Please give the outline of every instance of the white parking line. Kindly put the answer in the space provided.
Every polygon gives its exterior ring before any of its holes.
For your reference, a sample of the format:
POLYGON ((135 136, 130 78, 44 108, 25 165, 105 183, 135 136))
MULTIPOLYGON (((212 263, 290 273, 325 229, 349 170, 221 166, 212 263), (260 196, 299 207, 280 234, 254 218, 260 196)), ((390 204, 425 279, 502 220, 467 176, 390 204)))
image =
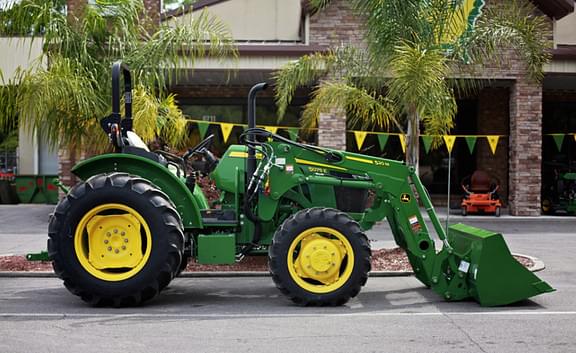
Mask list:
POLYGON ((101 314, 79 313, 0 313, 0 318, 68 318, 72 319, 79 318, 114 318, 119 319, 142 318, 151 318, 174 319, 180 318, 197 319, 230 318, 251 318, 256 317, 260 318, 297 317, 325 317, 330 318, 345 317, 407 317, 416 316, 420 317, 461 316, 567 316, 576 315, 576 311, 499 311, 495 312, 426 312, 422 313, 390 312, 339 313, 331 314, 327 313, 293 314, 288 313, 266 314, 262 313, 246 314, 166 314, 162 313, 154 314, 145 313, 125 314, 109 314, 105 313, 101 314))

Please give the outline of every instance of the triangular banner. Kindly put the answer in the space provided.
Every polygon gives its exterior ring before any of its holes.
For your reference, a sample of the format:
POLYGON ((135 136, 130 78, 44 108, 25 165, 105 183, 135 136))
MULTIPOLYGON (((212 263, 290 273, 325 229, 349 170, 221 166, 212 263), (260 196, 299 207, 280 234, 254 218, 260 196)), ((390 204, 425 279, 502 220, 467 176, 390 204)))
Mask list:
POLYGON ((363 144, 367 135, 367 132, 363 131, 353 131, 358 150, 361 150, 363 144))
POLYGON ((384 150, 388 140, 389 136, 388 134, 378 134, 377 136, 379 144, 381 150, 384 150))
POLYGON ((299 136, 299 129, 297 128, 289 128, 291 129, 287 129, 289 137, 292 141, 297 141, 297 140, 299 136))
POLYGON ((491 149, 492 153, 495 154, 496 152, 497 146, 499 139, 500 136, 488 136, 486 137, 491 149))
POLYGON ((406 135, 400 134, 398 136, 399 138, 403 153, 406 153, 406 135))
POLYGON ((470 154, 473 154, 475 147, 477 139, 477 137, 473 136, 465 136, 465 138, 470 154))
POLYGON ((421 135, 422 140, 426 154, 428 154, 430 150, 433 140, 434 139, 433 136, 427 135, 421 135))
POLYGON ((223 135, 224 143, 226 143, 229 137, 231 132, 234 127, 234 124, 230 123, 220 123, 220 127, 223 135))
POLYGON ((208 122, 197 122, 198 127, 201 139, 204 139, 210 125, 208 122))
POLYGON ((562 148, 562 146, 564 139, 565 135, 563 134, 553 134, 552 136, 555 142, 556 146, 558 150, 558 152, 560 152, 562 148))
POLYGON ((451 153, 456 139, 456 136, 448 135, 444 135, 443 138, 446 145, 446 147, 449 153, 451 153))
POLYGON ((272 134, 276 134, 276 133, 278 129, 278 127, 274 126, 264 126, 264 129, 272 133, 272 134))

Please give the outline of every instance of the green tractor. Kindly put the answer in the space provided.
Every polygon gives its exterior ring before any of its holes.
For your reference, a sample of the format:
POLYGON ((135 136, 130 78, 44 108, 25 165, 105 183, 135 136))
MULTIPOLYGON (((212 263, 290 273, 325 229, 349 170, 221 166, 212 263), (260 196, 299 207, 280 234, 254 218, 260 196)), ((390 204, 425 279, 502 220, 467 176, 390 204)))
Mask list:
POLYGON ((424 284, 448 300, 474 299, 484 306, 506 305, 553 289, 514 260, 500 234, 459 224, 451 226, 446 234, 439 221, 425 189, 413 169, 400 162, 298 143, 256 127, 255 96, 267 86, 263 83, 255 85, 248 95, 248 128, 241 137, 242 145, 231 145, 219 160, 209 150, 213 136, 208 137, 183 155, 178 156, 159 151, 152 153, 132 130, 130 71, 120 62, 113 64, 112 77, 113 95, 112 114, 101 122, 116 151, 86 160, 73 167, 73 173, 82 180, 58 204, 49 225, 48 251, 56 273, 70 292, 95 305, 127 306, 140 304, 155 297, 179 274, 191 257, 201 264, 232 264, 248 255, 267 255, 272 278, 279 290, 294 302, 301 305, 341 305, 357 295, 368 279, 371 256, 370 244, 364 232, 385 218, 390 224, 396 243, 406 251, 416 277, 424 284), (195 168, 208 173, 221 193, 217 208, 211 208, 194 178, 194 173, 187 174, 190 156, 195 156, 195 168), (438 251, 420 211, 420 203, 425 209, 443 246, 438 251), (125 118, 120 115, 121 75, 124 79, 125 118))

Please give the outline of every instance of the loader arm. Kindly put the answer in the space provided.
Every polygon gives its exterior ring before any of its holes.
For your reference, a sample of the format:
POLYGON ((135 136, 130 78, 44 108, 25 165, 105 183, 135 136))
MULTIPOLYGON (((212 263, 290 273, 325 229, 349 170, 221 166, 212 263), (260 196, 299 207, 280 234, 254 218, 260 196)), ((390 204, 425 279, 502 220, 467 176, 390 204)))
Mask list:
MULTIPOLYGON (((401 162, 336 150, 312 148, 283 140, 270 142, 273 148, 272 165, 263 186, 264 194, 259 200, 258 213, 261 219, 268 220, 272 218, 282 197, 299 186, 320 185, 345 188, 342 190, 361 189, 369 190, 373 195, 373 203, 360 214, 351 214, 365 230, 370 228, 377 222, 387 218, 397 244, 405 250, 416 277, 424 284, 448 300, 460 300, 473 297, 483 305, 489 306, 509 304, 541 293, 554 291, 549 285, 524 268, 511 255, 501 234, 462 225, 453 225, 446 231, 441 225, 427 192, 414 170, 401 162), (438 251, 420 210, 423 206, 442 245, 438 251)), ((267 163, 265 158, 261 163, 267 163)))

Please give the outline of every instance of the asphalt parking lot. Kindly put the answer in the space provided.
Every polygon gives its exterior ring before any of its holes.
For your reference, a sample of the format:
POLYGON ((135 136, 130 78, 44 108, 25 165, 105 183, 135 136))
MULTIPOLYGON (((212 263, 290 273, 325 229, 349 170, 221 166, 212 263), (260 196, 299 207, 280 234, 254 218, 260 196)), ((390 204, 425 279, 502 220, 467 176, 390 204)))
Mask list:
MULTIPOLYGON (((269 277, 243 278, 176 278, 158 298, 143 307, 118 309, 89 307, 68 292, 57 278, 0 278, 0 352, 90 352, 113 351, 138 352, 445 352, 573 352, 576 345, 576 262, 572 251, 576 248, 576 218, 561 217, 556 219, 468 218, 467 223, 503 231, 511 251, 536 256, 545 262, 547 268, 537 274, 556 288, 556 292, 539 296, 511 306, 485 309, 474 302, 446 302, 412 277, 370 278, 362 292, 345 306, 336 308, 302 308, 295 306, 279 293, 269 277)), ((37 233, 42 227, 42 211, 37 212, 38 224, 4 227, 8 212, 0 208, 0 249, 5 252, 7 240, 19 234, 31 238, 27 247, 45 245, 45 234, 37 233)), ((390 238, 384 225, 369 233, 374 241, 386 245, 390 238)), ((15 240, 10 246, 27 251, 26 247, 15 240)))

